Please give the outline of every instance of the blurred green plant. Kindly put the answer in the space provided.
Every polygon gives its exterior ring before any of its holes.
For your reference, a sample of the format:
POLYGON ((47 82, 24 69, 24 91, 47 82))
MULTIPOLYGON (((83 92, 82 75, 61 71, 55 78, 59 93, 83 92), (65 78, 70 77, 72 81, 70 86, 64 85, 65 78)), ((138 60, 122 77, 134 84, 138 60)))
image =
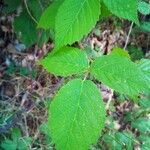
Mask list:
POLYGON ((28 67, 16 66, 14 64, 10 64, 7 68, 5 72, 7 72, 5 73, 9 75, 18 74, 24 76, 29 76, 34 79, 36 78, 37 74, 36 70, 30 70, 28 67))
MULTIPOLYGON (((144 97, 146 98, 140 99, 139 98, 139 102, 136 104, 134 104, 135 106, 132 111, 124 111, 124 116, 121 122, 120 123, 126 125, 124 124, 128 124, 128 127, 123 129, 118 128, 117 129, 115 124, 117 123, 119 128, 119 122, 116 122, 116 120, 114 117, 110 116, 107 117, 107 124, 105 128, 104 133, 100 139, 100 143, 96 146, 102 150, 108 149, 109 150, 131 150, 135 148, 135 147, 139 147, 142 150, 146 150, 150 149, 150 140, 149 136, 150 132, 150 121, 149 117, 150 111, 150 96, 148 95, 144 97)), ((116 110, 109 109, 113 113, 115 113, 116 110)), ((119 96, 117 101, 120 103, 120 99, 119 96)), ((113 103, 110 105, 114 105, 113 103)), ((125 99, 124 102, 126 101, 125 99)))
POLYGON ((18 128, 13 128, 10 134, 10 138, 8 138, 8 137, 3 140, 0 141, 0 148, 6 150, 28 150, 30 145, 32 142, 32 138, 28 137, 22 137, 21 132, 18 128))

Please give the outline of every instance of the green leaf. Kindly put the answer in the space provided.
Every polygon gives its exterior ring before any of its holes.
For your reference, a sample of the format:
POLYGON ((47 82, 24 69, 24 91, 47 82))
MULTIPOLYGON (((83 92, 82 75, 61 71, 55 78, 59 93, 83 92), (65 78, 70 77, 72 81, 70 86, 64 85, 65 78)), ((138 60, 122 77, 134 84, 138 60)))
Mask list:
POLYGON ((21 137, 21 133, 19 129, 18 128, 14 128, 11 133, 11 136, 12 140, 17 142, 17 140, 21 137))
POLYGON ((37 40, 39 40, 37 42, 39 47, 42 47, 44 43, 45 45, 46 41, 47 43, 50 37, 52 32, 51 32, 48 30, 43 31, 45 30, 41 31, 40 35, 37 40))
POLYGON ((19 17, 17 17, 15 18, 13 26, 18 38, 22 42, 27 46, 25 47, 29 47, 36 43, 38 43, 40 46, 44 44, 48 39, 50 34, 51 33, 43 31, 41 34, 40 31, 35 27, 37 27, 37 23, 42 12, 42 7, 38 0, 29 0, 31 1, 26 1, 28 2, 27 4, 29 8, 28 8, 31 14, 30 16, 28 12, 27 13, 27 9, 23 7, 23 10, 19 17), (31 16, 32 14, 32 18, 31 16))
POLYGON ((45 69, 49 72, 59 76, 65 76, 63 77, 69 76, 75 74, 79 74, 85 72, 88 68, 88 60, 86 55, 85 52, 81 51, 80 49, 68 47, 63 47, 57 52, 53 54, 49 54, 46 58, 42 59, 39 63, 44 66, 45 69))
POLYGON ((144 78, 143 80, 143 72, 139 69, 137 65, 132 62, 127 58, 117 55, 110 55, 106 56, 103 56, 99 58, 96 59, 93 63, 91 67, 91 72, 95 77, 97 79, 110 87, 118 92, 126 94, 130 96, 132 96, 136 95, 140 92, 144 91, 147 87, 147 83, 146 85, 144 78))
POLYGON ((142 22, 140 26, 141 29, 147 32, 150 32, 150 22, 142 22))
POLYGON ((148 59, 142 59, 139 64, 139 67, 142 71, 144 75, 146 81, 150 88, 150 60, 148 59))
POLYGON ((116 132, 115 134, 113 133, 109 134, 111 133, 108 134, 107 132, 103 137, 103 140, 107 145, 109 148, 109 149, 114 150, 123 150, 125 148, 127 150, 131 150, 133 149, 133 145, 134 137, 130 132, 122 131, 124 132, 116 132))
POLYGON ((136 61, 142 59, 144 56, 144 54, 141 48, 134 46, 129 46, 128 48, 128 52, 131 57, 132 62, 133 61, 136 61))
POLYGON ((124 146, 126 148, 126 150, 130 150, 134 149, 133 145, 134 141, 134 135, 133 137, 132 133, 124 131, 125 132, 117 132, 115 135, 115 137, 116 141, 117 141, 122 144, 122 150, 124 146))
POLYGON ((15 19, 14 24, 14 29, 17 34, 18 38, 24 43, 25 43, 27 47, 28 47, 34 44, 35 43, 36 43, 38 35, 36 28, 36 23, 34 22, 33 21, 30 17, 26 11, 23 11, 20 16, 15 19))
POLYGON ((38 21, 39 20, 43 10, 41 9, 43 9, 42 2, 41 4, 39 0, 29 0, 31 1, 27 1, 27 4, 29 8, 28 8, 32 16, 38 21))
POLYGON ((28 137, 24 138, 22 138, 18 140, 17 146, 17 150, 28 150, 29 149, 29 145, 33 144, 32 143, 32 138, 28 137))
POLYGON ((48 131, 48 127, 47 123, 44 123, 40 125, 39 130, 40 132, 46 135, 49 135, 47 131, 48 131))
POLYGON ((8 139, 6 139, 6 140, 2 142, 1 147, 2 148, 5 150, 16 150, 17 148, 17 143, 8 139))
POLYGON ((107 147, 111 150, 121 150, 122 148, 122 144, 120 143, 118 143, 120 142, 116 140, 114 135, 113 134, 113 133, 109 134, 104 134, 102 138, 105 143, 106 143, 107 147))
POLYGON ((42 4, 43 8, 47 8, 53 1, 60 1, 58 0, 44 0, 40 1, 42 4))
POLYGON ((131 125, 132 127, 137 129, 142 133, 146 133, 146 132, 150 133, 150 119, 146 118, 138 118, 138 119, 131 123, 131 125))
POLYGON ((69 82, 64 86, 62 87, 55 97, 51 104, 51 106, 49 112, 49 126, 53 140, 56 145, 56 149, 59 150, 87 150, 90 146, 90 145, 95 143, 97 141, 104 126, 105 118, 105 113, 104 106, 102 100, 101 95, 95 84, 91 81, 87 80, 84 81, 80 79, 76 79, 69 82))
POLYGON ((140 148, 142 149, 140 150, 149 150, 150 148, 150 137, 145 135, 140 135, 138 138, 142 144, 140 148))
POLYGON ((139 101, 139 104, 141 108, 145 109, 149 109, 150 111, 150 99, 143 99, 139 101))
POLYGON ((129 0, 103 0, 103 1, 110 11, 115 15, 122 18, 127 19, 131 21, 137 23, 135 24, 139 24, 137 9, 138 9, 138 0, 131 0, 133 1, 129 0))
POLYGON ((65 45, 70 44, 70 45, 76 41, 80 40, 85 35, 94 27, 99 18, 100 12, 100 0, 64 0, 63 4, 60 6, 56 17, 56 21, 55 28, 56 34, 55 41, 56 47, 57 49, 65 45))
POLYGON ((103 2, 102 0, 101 2, 101 12, 100 19, 104 19, 112 15, 111 14, 111 13, 108 9, 103 2))
POLYGON ((130 56, 126 50, 119 48, 114 48, 111 54, 112 55, 117 55, 129 58, 130 60, 130 56))
POLYGON ((150 4, 143 1, 140 1, 138 4, 138 8, 139 12, 145 15, 146 15, 150 14, 150 4))
POLYGON ((56 1, 49 5, 49 6, 43 13, 40 19, 38 26, 38 28, 51 29, 49 28, 54 29, 55 27, 55 20, 58 9, 60 6, 63 0, 58 0, 60 1, 56 1))

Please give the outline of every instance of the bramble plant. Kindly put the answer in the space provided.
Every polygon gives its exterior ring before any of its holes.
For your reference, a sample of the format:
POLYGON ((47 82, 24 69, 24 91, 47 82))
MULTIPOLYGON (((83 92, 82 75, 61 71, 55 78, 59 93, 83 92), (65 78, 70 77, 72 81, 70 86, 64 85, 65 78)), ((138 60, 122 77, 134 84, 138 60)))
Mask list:
MULTIPOLYGON (((85 52, 81 49, 70 46, 75 42, 80 40, 89 33, 92 28, 94 27, 101 16, 106 16, 112 13, 113 14, 121 18, 131 21, 140 27, 140 23, 138 17, 138 11, 141 13, 150 13, 143 10, 149 5, 135 0, 56 0, 44 11, 38 22, 38 28, 42 28, 48 31, 51 29, 54 33, 54 41, 55 45, 54 50, 39 62, 47 71, 57 76, 66 77, 72 76, 76 78, 70 81, 59 90, 52 101, 49 111, 48 125, 52 138, 57 150, 88 150, 92 144, 95 144, 99 137, 105 124, 105 116, 106 114, 104 105, 102 99, 101 93, 92 80, 94 78, 118 92, 129 96, 134 97, 150 88, 150 61, 147 59, 142 60, 137 63, 132 62, 129 55, 124 49, 118 48, 114 49, 111 54, 99 57, 93 60, 89 60, 85 52)), ((20 23, 15 22, 15 26, 20 23)), ((32 44, 32 40, 29 44, 32 44)))
POLYGON ((126 94, 130 96, 135 96, 149 88, 149 74, 147 69, 144 69, 149 60, 142 61, 140 65, 133 63, 127 53, 120 49, 114 49, 110 55, 98 57, 90 63, 84 51, 79 49, 67 46, 72 44, 76 41, 81 40, 83 36, 87 34, 95 25, 98 20, 100 15, 106 13, 101 11, 103 7, 107 7, 110 12, 119 17, 130 20, 138 25, 140 24, 138 18, 138 0, 103 0, 103 2, 99 0, 61 0, 55 2, 47 8, 40 19, 38 27, 42 27, 46 29, 53 28, 55 35, 55 46, 54 51, 39 62, 41 63, 48 72, 52 73, 55 75, 65 77, 73 75, 83 74, 84 78, 77 78, 70 81, 60 89, 52 101, 49 113, 49 126, 52 138, 56 145, 56 149, 81 150, 85 150, 89 148, 91 144, 94 144, 97 140, 104 126, 105 120, 105 110, 101 95, 95 84, 90 80, 85 79, 88 75, 90 79, 91 75, 92 76, 99 81, 107 85, 116 91, 126 94), (145 74, 143 70, 147 70, 145 74))

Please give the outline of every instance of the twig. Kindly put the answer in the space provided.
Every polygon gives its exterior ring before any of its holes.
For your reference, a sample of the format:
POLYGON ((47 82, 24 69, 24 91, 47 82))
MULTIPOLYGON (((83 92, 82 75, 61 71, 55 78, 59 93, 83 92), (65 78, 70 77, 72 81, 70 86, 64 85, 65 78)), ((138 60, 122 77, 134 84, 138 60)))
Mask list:
POLYGON ((38 22, 33 16, 31 13, 27 4, 27 0, 24 0, 24 3, 27 11, 32 20, 37 24, 38 24, 38 22))
POLYGON ((132 22, 130 26, 130 27, 127 37, 124 48, 124 50, 126 50, 129 40, 130 36, 134 23, 132 22))
POLYGON ((25 126, 24 125, 25 129, 25 133, 28 138, 29 136, 28 128, 26 116, 24 113, 23 115, 25 126))
POLYGON ((106 105, 105 109, 108 110, 111 102, 112 100, 113 95, 113 91, 114 90, 110 89, 110 93, 108 101, 106 105))
POLYGON ((89 72, 87 72, 84 77, 83 81, 85 81, 87 79, 89 72))

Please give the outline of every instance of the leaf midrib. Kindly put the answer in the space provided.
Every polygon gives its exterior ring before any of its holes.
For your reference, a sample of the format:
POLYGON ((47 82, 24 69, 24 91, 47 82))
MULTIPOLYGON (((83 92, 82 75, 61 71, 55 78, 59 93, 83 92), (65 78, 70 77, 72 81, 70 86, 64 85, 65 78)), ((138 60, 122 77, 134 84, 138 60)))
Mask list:
POLYGON ((79 106, 81 99, 81 97, 83 89, 83 85, 85 80, 84 79, 81 83, 80 93, 79 96, 77 104, 78 104, 74 115, 73 120, 70 126, 71 126, 69 130, 69 133, 67 138, 66 147, 67 147, 70 135, 75 121, 77 116, 78 111, 80 107, 80 104, 79 106))

